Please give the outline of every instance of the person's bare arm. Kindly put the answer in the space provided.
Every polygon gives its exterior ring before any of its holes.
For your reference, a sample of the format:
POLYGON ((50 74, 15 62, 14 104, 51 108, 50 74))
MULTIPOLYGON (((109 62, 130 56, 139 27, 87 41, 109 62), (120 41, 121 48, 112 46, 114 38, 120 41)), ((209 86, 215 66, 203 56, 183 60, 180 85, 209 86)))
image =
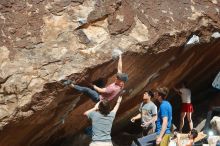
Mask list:
POLYGON ((106 88, 102 88, 98 87, 95 85, 93 85, 93 88, 100 93, 105 93, 106 92, 106 88))
POLYGON ((162 138, 166 130, 168 123, 168 117, 163 117, 163 121, 161 131, 159 137, 161 137, 162 138))
POLYGON ((180 96, 181 94, 180 89, 178 89, 175 87, 173 87, 174 91, 178 93, 180 96))
POLYGON ((157 115, 153 115, 151 120, 148 121, 143 123, 143 124, 140 126, 145 127, 151 124, 151 123, 155 123, 157 120, 157 115))
POLYGON ((162 141, 162 138, 166 130, 168 123, 168 117, 163 117, 163 121, 161 130, 159 135, 156 141, 157 145, 158 144, 162 141))
POLYGON ((118 68, 118 73, 122 73, 122 55, 119 55, 118 68))
POLYGON ((113 110, 112 111, 116 113, 118 111, 120 104, 122 100, 122 96, 119 96, 116 104, 113 110))
POLYGON ((135 116, 131 118, 131 122, 135 122, 135 120, 137 120, 141 118, 141 113, 140 113, 135 116))
POLYGON ((179 92, 179 90, 175 87, 173 87, 173 89, 175 92, 179 92))
POLYGON ((152 119, 149 121, 149 125, 151 123, 155 123, 153 122, 157 121, 157 115, 153 115, 152 119))
POLYGON ((152 123, 156 123, 155 122, 157 119, 157 115, 153 115, 151 120, 148 121, 143 123, 141 126, 144 127, 148 126, 152 123))

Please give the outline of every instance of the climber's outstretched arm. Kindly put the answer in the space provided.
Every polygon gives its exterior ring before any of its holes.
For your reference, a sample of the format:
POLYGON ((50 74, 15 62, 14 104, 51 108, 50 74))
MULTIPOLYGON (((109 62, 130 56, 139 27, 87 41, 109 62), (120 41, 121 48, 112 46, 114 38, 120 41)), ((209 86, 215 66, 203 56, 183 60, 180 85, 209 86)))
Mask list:
POLYGON ((122 73, 122 55, 119 55, 118 68, 118 73, 122 73))

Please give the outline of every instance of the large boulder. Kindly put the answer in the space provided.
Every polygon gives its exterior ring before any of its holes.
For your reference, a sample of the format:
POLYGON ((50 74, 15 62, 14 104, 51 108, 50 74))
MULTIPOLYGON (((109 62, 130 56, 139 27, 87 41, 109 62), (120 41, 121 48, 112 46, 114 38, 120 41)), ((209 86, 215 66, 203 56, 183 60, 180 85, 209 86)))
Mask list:
MULTIPOLYGON (((71 78, 81 85, 86 85, 86 80, 92 82, 102 79, 108 84, 114 80, 114 75, 117 69, 117 60, 112 59, 112 51, 119 47, 123 53, 123 71, 129 74, 129 80, 125 87, 129 92, 124 98, 113 128, 120 130, 129 118, 138 108, 144 90, 161 86, 171 87, 183 80, 187 80, 193 93, 199 93, 209 88, 209 84, 220 68, 219 64, 220 44, 219 38, 213 38, 212 34, 220 31, 220 20, 219 13, 220 3, 216 0, 188 0, 180 1, 172 0, 166 1, 160 0, 156 1, 148 0, 25 0, 0 0, 0 7, 0 123, 0 146, 43 145, 51 145, 57 141, 79 133, 89 124, 87 118, 81 114, 95 104, 87 97, 59 83, 62 78, 71 78), (187 45, 195 34, 197 39, 196 43, 187 45)), ((210 98, 198 96, 191 100, 199 104, 204 101, 210 101, 210 98)), ((175 111, 178 111, 180 103, 177 98, 170 99, 175 111)), ((178 120, 179 112, 174 112, 174 116, 178 120)))

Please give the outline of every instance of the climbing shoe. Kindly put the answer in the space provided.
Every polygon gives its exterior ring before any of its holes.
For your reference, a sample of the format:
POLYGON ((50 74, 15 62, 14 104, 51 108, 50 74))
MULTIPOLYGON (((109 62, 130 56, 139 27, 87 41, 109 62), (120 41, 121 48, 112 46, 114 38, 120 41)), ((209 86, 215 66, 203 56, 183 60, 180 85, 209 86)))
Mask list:
POLYGON ((65 79, 61 81, 63 84, 64 85, 69 85, 73 83, 73 81, 68 79, 65 79))

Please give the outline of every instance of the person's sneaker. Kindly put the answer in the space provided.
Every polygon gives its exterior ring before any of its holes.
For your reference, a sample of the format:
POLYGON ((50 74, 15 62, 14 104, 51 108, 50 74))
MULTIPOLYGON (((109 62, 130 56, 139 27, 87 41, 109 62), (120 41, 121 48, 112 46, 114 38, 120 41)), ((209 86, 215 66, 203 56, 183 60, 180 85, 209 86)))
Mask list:
POLYGON ((65 79, 61 81, 64 85, 69 85, 73 83, 73 81, 68 79, 65 79))

